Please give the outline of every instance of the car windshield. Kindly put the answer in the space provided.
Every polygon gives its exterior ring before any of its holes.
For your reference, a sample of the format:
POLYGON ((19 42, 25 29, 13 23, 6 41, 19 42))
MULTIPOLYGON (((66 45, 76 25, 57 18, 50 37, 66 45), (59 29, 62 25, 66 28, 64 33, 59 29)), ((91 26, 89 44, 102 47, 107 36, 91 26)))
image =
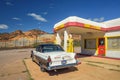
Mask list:
POLYGON ((57 45, 44 45, 42 48, 42 52, 44 53, 45 52, 49 52, 60 51, 64 51, 61 46, 57 45))

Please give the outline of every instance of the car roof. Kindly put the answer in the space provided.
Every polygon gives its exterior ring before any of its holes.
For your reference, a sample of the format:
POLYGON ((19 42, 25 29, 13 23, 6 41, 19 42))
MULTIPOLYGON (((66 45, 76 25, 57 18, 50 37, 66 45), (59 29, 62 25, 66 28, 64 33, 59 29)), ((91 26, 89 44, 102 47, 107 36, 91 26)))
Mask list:
POLYGON ((58 44, 41 44, 38 46, 47 46, 56 45, 58 44))

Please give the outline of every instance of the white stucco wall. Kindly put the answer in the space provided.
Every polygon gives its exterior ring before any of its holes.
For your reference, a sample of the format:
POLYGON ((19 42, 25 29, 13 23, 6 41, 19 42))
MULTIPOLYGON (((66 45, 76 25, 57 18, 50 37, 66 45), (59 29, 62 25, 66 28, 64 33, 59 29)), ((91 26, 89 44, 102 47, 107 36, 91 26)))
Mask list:
POLYGON ((110 37, 116 36, 120 36, 120 31, 114 31, 110 32, 106 32, 105 35, 105 36, 110 37))
MULTIPOLYGON (((119 49, 115 50, 108 50, 110 49, 106 50, 106 56, 109 57, 116 58, 120 58, 120 50, 119 49)), ((120 31, 114 31, 112 32, 108 32, 104 35, 107 37, 111 37, 120 36, 120 31)))
POLYGON ((120 50, 107 50, 106 53, 106 57, 119 58, 120 58, 120 50))

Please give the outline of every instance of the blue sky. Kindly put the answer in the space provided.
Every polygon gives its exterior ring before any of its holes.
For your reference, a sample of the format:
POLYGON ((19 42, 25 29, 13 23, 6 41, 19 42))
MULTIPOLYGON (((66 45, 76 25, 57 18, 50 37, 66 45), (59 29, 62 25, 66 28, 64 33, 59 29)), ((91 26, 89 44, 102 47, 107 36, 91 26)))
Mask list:
POLYGON ((51 33, 53 32, 53 28, 54 24, 70 16, 77 16, 82 18, 89 19, 93 21, 102 22, 104 21, 113 19, 118 18, 120 17, 120 0, 0 0, 0 33, 5 32, 12 32, 16 30, 20 30, 27 31, 33 29, 40 29, 47 32, 51 33))

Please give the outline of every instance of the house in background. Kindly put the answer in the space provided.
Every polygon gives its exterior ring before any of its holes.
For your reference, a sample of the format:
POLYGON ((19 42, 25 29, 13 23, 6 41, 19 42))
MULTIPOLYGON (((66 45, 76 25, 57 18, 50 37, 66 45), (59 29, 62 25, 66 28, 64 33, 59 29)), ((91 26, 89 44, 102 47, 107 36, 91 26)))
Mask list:
POLYGON ((115 58, 120 58, 120 18, 115 19, 99 23, 100 22, 96 22, 85 19, 79 17, 73 16, 71 16, 59 22, 54 25, 54 32, 56 33, 56 37, 57 43, 61 45, 62 41, 60 36, 64 36, 63 40, 64 42, 63 41, 64 46, 64 50, 67 51, 68 45, 68 43, 69 35, 74 34, 81 35, 80 46, 81 44, 81 53, 79 54, 83 54, 94 55, 103 56, 115 58))

